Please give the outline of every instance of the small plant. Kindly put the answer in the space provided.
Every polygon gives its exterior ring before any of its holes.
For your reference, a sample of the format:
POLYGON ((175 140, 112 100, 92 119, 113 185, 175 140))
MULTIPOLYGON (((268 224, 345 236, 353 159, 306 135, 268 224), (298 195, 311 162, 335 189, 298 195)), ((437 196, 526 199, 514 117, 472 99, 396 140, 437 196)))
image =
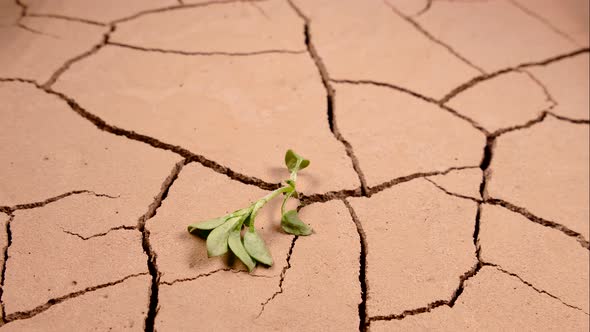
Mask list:
POLYGON ((268 202, 280 194, 283 194, 283 201, 281 207, 281 226, 284 231, 289 234, 305 236, 312 234, 312 229, 300 220, 296 210, 285 211, 285 205, 290 197, 298 198, 296 187, 297 172, 309 166, 310 161, 300 156, 291 150, 287 150, 285 157, 285 163, 290 173, 290 177, 283 186, 273 191, 245 208, 233 212, 224 216, 192 224, 187 227, 189 233, 208 237, 206 241, 208 257, 220 256, 226 253, 230 249, 247 267, 250 272, 254 269, 258 262, 268 266, 273 266, 273 259, 263 240, 257 232, 255 226, 255 219, 260 209, 268 202), (242 237, 242 228, 246 229, 242 237))

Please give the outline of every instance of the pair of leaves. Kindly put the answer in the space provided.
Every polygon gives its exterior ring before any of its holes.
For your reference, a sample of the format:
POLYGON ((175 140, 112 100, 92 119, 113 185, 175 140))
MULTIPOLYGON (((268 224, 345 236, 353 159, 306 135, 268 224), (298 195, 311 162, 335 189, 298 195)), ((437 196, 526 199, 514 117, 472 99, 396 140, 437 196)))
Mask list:
POLYGON ((305 168, 309 166, 310 162, 310 161, 297 154, 293 151, 290 149, 286 152, 285 157, 285 164, 291 173, 296 172, 305 168))
POLYGON ((197 234, 201 231, 211 231, 207 237, 207 251, 209 257, 219 256, 227 253, 228 248, 246 265, 249 271, 253 270, 258 262, 269 266, 273 265, 272 257, 263 240, 254 228, 249 228, 242 239, 241 232, 245 221, 250 219, 250 213, 242 215, 234 216, 230 215, 201 222, 192 224, 188 226, 188 231, 193 234, 197 234))

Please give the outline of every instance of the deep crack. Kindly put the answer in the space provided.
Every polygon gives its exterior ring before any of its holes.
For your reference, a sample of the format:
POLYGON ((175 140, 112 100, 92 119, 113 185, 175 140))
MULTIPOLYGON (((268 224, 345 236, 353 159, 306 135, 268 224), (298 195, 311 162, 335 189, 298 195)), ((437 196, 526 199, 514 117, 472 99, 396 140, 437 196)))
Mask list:
POLYGON ((366 306, 367 306, 368 288, 367 266, 368 242, 366 235, 361 222, 351 204, 345 199, 341 199, 347 208, 355 225, 359 239, 360 244, 359 263, 359 280, 361 291, 361 301, 358 306, 359 322, 359 331, 363 332, 367 331, 369 324, 366 306))
POLYGON ((5 227, 5 231, 7 235, 7 244, 5 248, 3 248, 3 261, 1 273, 0 284, 0 305, 2 310, 2 314, 0 322, 0 327, 6 320, 6 314, 5 305, 2 299, 4 287, 6 271, 7 263, 9 256, 8 251, 12 243, 11 223, 14 218, 14 215, 10 213, 9 218, 6 222, 5 227))
POLYGON ((306 47, 309 54, 316 66, 321 78, 322 83, 326 90, 327 110, 327 116, 330 129, 335 138, 343 144, 346 152, 352 163, 353 168, 357 174, 361 187, 361 191, 363 195, 368 195, 367 186, 364 174, 362 172, 358 158, 355 156, 352 145, 345 139, 338 129, 334 111, 335 97, 336 93, 330 82, 330 78, 325 65, 323 62, 312 41, 311 30, 311 21, 291 0, 287 0, 289 4, 300 18, 304 21, 304 34, 306 47))
MULTIPOLYGON (((479 188, 481 200, 477 202, 477 208, 474 223, 474 229, 472 237, 477 262, 459 278, 459 284, 448 300, 437 300, 430 303, 423 307, 407 310, 397 314, 372 316, 368 318, 368 326, 373 321, 401 320, 408 316, 426 313, 438 307, 443 306, 453 307, 465 289, 465 282, 479 272, 484 265, 480 256, 481 249, 479 239, 480 226, 482 202, 485 196, 487 181, 487 174, 493 155, 493 149, 494 139, 489 137, 483 151, 483 155, 479 167, 482 171, 482 180, 479 188)), ((445 174, 453 170, 448 169, 445 174)))
POLYGON ((142 234, 142 246, 147 258, 148 271, 152 278, 150 293, 150 301, 144 327, 146 332, 154 332, 155 318, 158 312, 159 292, 159 283, 161 274, 158 269, 157 264, 157 255, 151 246, 149 238, 150 234, 146 226, 147 221, 151 218, 156 215, 158 209, 166 198, 170 189, 183 167, 189 161, 185 159, 175 164, 169 175, 164 181, 158 194, 148 208, 147 212, 138 220, 137 228, 142 234))
POLYGON ((40 84, 33 80, 18 78, 0 78, 0 82, 20 82, 34 85, 37 88, 47 93, 55 96, 68 104, 71 109, 90 122, 100 130, 119 136, 144 143, 158 149, 167 150, 180 156, 186 159, 190 162, 195 161, 208 168, 216 172, 227 176, 232 179, 245 184, 253 185, 265 190, 274 190, 280 187, 282 183, 270 183, 255 177, 249 176, 236 172, 231 169, 201 155, 192 152, 180 146, 163 142, 155 138, 129 130, 110 125, 100 118, 80 106, 77 101, 61 92, 56 91, 50 88, 42 87, 40 84))

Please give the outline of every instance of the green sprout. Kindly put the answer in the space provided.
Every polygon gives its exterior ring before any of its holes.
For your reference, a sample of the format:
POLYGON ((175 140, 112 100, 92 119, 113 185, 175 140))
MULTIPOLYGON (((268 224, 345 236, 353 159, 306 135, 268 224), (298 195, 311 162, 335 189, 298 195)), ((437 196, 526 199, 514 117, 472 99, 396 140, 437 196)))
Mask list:
POLYGON ((268 202, 280 194, 283 194, 283 201, 281 207, 281 227, 287 233, 300 236, 310 235, 313 231, 310 227, 301 221, 296 210, 285 211, 285 205, 290 197, 298 198, 296 188, 297 172, 309 166, 310 161, 300 156, 291 150, 287 150, 285 157, 285 163, 290 173, 290 177, 283 186, 273 191, 245 208, 237 210, 224 216, 188 225, 188 233, 207 237, 206 241, 208 257, 213 257, 225 254, 230 249, 247 267, 250 272, 254 269, 257 263, 261 263, 267 266, 273 266, 273 259, 261 236, 257 232, 255 226, 255 219, 260 209, 268 202), (242 237, 242 228, 246 228, 244 233, 242 237))

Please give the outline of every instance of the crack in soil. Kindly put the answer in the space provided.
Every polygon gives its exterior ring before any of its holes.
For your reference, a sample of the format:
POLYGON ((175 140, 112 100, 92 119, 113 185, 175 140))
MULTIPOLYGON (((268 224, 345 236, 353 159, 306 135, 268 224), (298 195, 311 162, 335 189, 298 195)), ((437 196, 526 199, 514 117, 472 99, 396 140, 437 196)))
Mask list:
POLYGON ((384 182, 378 185, 368 188, 370 195, 372 195, 379 192, 392 187, 401 183, 407 182, 417 178, 422 178, 437 175, 445 175, 452 171, 457 170, 470 169, 477 168, 477 166, 463 166, 459 167, 451 167, 445 170, 441 171, 421 172, 408 175, 396 178, 389 181, 384 182))
POLYGON ((289 4, 295 12, 304 22, 304 35, 308 53, 315 64, 320 75, 322 83, 324 86, 326 91, 327 105, 327 116, 329 124, 329 127, 334 136, 344 147, 346 152, 352 163, 354 169, 358 176, 361 187, 361 191, 363 195, 367 195, 367 186, 365 177, 360 167, 359 159, 355 156, 352 145, 345 139, 338 129, 336 122, 334 108, 336 92, 330 83, 330 78, 325 65, 314 45, 312 41, 311 30, 311 21, 291 0, 287 0, 289 4))
POLYGON ((1 273, 0 284, 0 305, 2 310, 1 312, 0 327, 6 322, 6 314, 5 305, 2 299, 5 279, 7 263, 9 257, 8 250, 12 243, 11 223, 14 218, 14 214, 8 212, 9 218, 6 222, 5 227, 5 231, 7 235, 7 244, 5 248, 3 248, 3 261, 1 273))
POLYGON ((89 194, 93 195, 97 197, 104 197, 112 199, 116 199, 120 197, 120 195, 114 196, 106 194, 99 193, 89 190, 75 190, 49 198, 43 201, 36 202, 30 203, 19 204, 12 206, 0 206, 0 212, 11 213, 18 210, 31 209, 44 206, 62 199, 73 195, 84 194, 89 194))
POLYGON ((308 195, 300 194, 300 200, 301 206, 306 206, 315 203, 326 202, 334 200, 340 200, 352 197, 369 197, 372 195, 393 187, 399 184, 416 179, 439 175, 445 175, 452 171, 468 169, 479 168, 479 166, 462 166, 460 167, 451 167, 445 170, 441 171, 421 172, 399 177, 382 183, 367 189, 367 195, 363 194, 360 188, 352 190, 348 189, 337 191, 332 191, 324 193, 308 195))
POLYGON ((485 200, 485 204, 486 203, 503 207, 511 211, 519 214, 525 217, 531 221, 540 225, 551 228, 557 230, 570 237, 575 238, 580 245, 585 248, 590 250, 590 245, 588 240, 586 240, 582 234, 573 230, 572 230, 565 226, 556 222, 545 219, 534 215, 529 211, 525 208, 518 206, 504 200, 495 198, 489 198, 485 200))
POLYGON ((87 237, 84 236, 80 234, 63 229, 62 230, 64 233, 75 236, 83 240, 88 240, 96 237, 100 237, 105 236, 111 232, 111 231, 124 230, 136 230, 138 229, 134 226, 130 226, 123 225, 111 228, 105 232, 91 235, 87 237))
MULTIPOLYGON (((397 314, 373 316, 368 318, 367 328, 372 321, 393 320, 401 320, 408 316, 420 314, 428 312, 438 307, 445 305, 452 308, 464 290, 466 281, 477 274, 485 264, 481 258, 481 247, 479 241, 482 201, 485 200, 486 193, 487 177, 488 169, 490 166, 493 155, 493 146, 496 139, 488 137, 486 144, 483 150, 483 155, 479 167, 482 171, 482 179, 479 190, 481 198, 477 203, 477 207, 474 224, 473 239, 473 243, 475 250, 475 256, 477 260, 473 267, 459 277, 459 283, 449 300, 437 300, 428 304, 423 307, 407 310, 405 310, 401 313, 397 314)), ((450 172, 452 169, 446 171, 446 173, 450 172)))
POLYGON ((556 114, 552 112, 547 112, 548 114, 557 119, 563 121, 568 122, 574 124, 583 124, 587 125, 590 124, 590 120, 586 119, 573 119, 563 116, 556 114))
POLYGON ((451 192, 447 190, 443 187, 441 186, 433 180, 427 177, 426 176, 425 180, 429 182, 438 189, 448 195, 459 198, 474 201, 472 202, 480 203, 483 201, 482 200, 467 196, 456 193, 451 192))
POLYGON ((553 57, 538 61, 523 63, 513 67, 504 68, 491 73, 484 74, 477 76, 466 82, 456 87, 449 92, 439 101, 441 104, 445 104, 462 92, 476 85, 481 82, 494 78, 494 77, 530 67, 541 66, 545 66, 554 62, 555 62, 589 52, 590 48, 581 48, 567 53, 558 55, 553 57))
POLYGON ((63 302, 83 295, 87 293, 122 283, 128 279, 149 274, 145 272, 144 273, 140 273, 129 275, 121 279, 115 281, 97 285, 95 286, 89 287, 79 291, 73 292, 63 296, 51 299, 46 303, 35 308, 27 311, 22 311, 16 312, 6 316, 4 322, 0 326, 7 324, 13 321, 27 319, 31 318, 49 309, 53 306, 63 302))
POLYGON ((59 37, 54 35, 45 33, 41 31, 28 27, 28 26, 21 22, 17 22, 19 23, 16 23, 16 27, 20 28, 26 31, 36 34, 53 38, 59 39, 59 37))
POLYGON ((465 282, 472 277, 474 277, 480 271, 484 264, 481 260, 480 255, 479 233, 480 215, 480 208, 481 204, 479 204, 477 209, 474 228, 473 239, 477 261, 472 268, 459 277, 459 282, 458 286, 452 294, 449 300, 437 300, 428 304, 423 307, 408 310, 404 310, 401 314, 382 315, 374 316, 368 318, 367 328, 369 327, 371 322, 376 321, 401 320, 408 316, 420 314, 428 312, 438 307, 446 305, 451 308, 453 307, 465 288, 465 282))
POLYGON ((139 51, 148 52, 153 52, 167 54, 174 54, 188 56, 251 56, 267 54, 302 54, 308 52, 305 50, 289 50, 273 49, 256 51, 244 52, 235 52, 213 51, 204 52, 202 51, 190 51, 174 50, 155 48, 150 48, 116 42, 112 42, 108 41, 107 44, 110 45, 139 51))
POLYGON ((433 0, 427 0, 427 2, 425 6, 412 17, 414 17, 416 18, 422 15, 428 11, 431 8, 433 0))
POLYGON ((286 276, 287 271, 292 267, 290 261, 296 242, 299 236, 294 235, 290 248, 287 255, 286 261, 287 265, 283 267, 280 276, 279 286, 279 290, 277 291, 265 301, 261 303, 261 309, 256 318, 257 320, 263 313, 266 305, 271 301, 277 296, 283 292, 283 283, 286 276))
POLYGON ((389 88, 400 92, 405 93, 420 99, 429 103, 435 104, 439 107, 464 121, 468 122, 469 124, 477 130, 487 135, 490 133, 474 120, 460 113, 454 109, 449 106, 444 104, 433 98, 411 90, 406 88, 389 83, 370 80, 360 80, 338 79, 331 79, 332 82, 337 83, 343 84, 366 85, 372 85, 380 87, 389 88))
POLYGON ((66 61, 61 67, 56 70, 46 82, 41 85, 41 88, 48 91, 51 87, 59 78, 65 71, 69 69, 71 65, 88 57, 96 53, 108 43, 111 34, 116 30, 116 26, 111 24, 107 32, 103 34, 102 40, 99 44, 95 45, 90 49, 66 61))
MULTIPOLYGON (((410 17, 405 15, 387 0, 383 0, 386 6, 388 6, 392 11, 412 25, 416 29, 420 32, 426 37, 433 42, 441 46, 446 49, 446 50, 464 63, 477 71, 482 74, 486 74, 484 70, 474 64, 455 50, 449 45, 445 43, 431 34, 425 29, 417 22, 410 17)), ((431 6, 427 6, 427 10, 428 8, 431 6)))
POLYGON ((157 254, 152 247, 149 239, 150 233, 146 226, 147 221, 151 218, 156 215, 158 209, 166 198, 171 187, 177 178, 183 168, 189 161, 184 159, 175 164, 169 175, 162 184, 160 192, 155 196, 154 201, 150 204, 146 213, 140 217, 136 229, 142 233, 142 246, 147 258, 148 271, 152 278, 150 293, 150 301, 145 321, 145 332, 154 332, 155 318, 158 312, 158 306, 159 282, 161 274, 158 269, 157 264, 157 254))
POLYGON ((514 0, 509 0, 510 3, 528 15, 542 23, 554 32, 558 34, 573 43, 579 45, 577 41, 566 33, 560 30, 555 26, 551 22, 540 15, 529 9, 525 6, 521 4, 514 0))
POLYGON ((341 199, 347 208, 355 225, 359 239, 360 246, 359 261, 359 280, 361 291, 361 301, 358 306, 359 322, 359 332, 367 332, 369 324, 366 306, 367 305, 368 289, 367 265, 368 245, 368 241, 361 222, 351 204, 345 199, 341 199))
POLYGON ((439 300, 429 303, 427 306, 404 311, 400 314, 382 315, 375 316, 369 317, 368 322, 368 327, 372 321, 377 321, 400 320, 406 318, 405 317, 429 312, 434 309, 438 307, 446 305, 451 308, 455 305, 456 301, 463 292, 465 287, 465 281, 476 275, 481 269, 484 265, 478 261, 472 268, 463 274, 460 278, 459 284, 457 288, 453 293, 449 300, 439 300))
POLYGON ((525 280, 516 274, 503 269, 502 267, 496 264, 486 262, 486 263, 483 264, 486 266, 490 266, 494 267, 499 271, 506 274, 516 278, 518 279, 524 284, 528 286, 537 292, 541 294, 544 294, 550 297, 559 301, 566 306, 580 311, 587 315, 589 315, 589 313, 578 307, 569 304, 562 300, 558 297, 544 290, 536 288, 533 284, 525 280))
POLYGON ((27 13, 26 16, 29 17, 49 18, 53 19, 57 19, 76 22, 79 23, 83 23, 98 26, 108 26, 108 24, 91 20, 80 18, 56 14, 31 13, 27 13))
POLYGON ((269 1, 267 0, 214 0, 212 1, 202 2, 198 3, 184 4, 180 4, 157 8, 151 9, 143 10, 131 15, 121 18, 112 21, 111 24, 115 24, 124 22, 132 20, 148 14, 158 13, 177 10, 182 9, 186 9, 198 7, 205 7, 213 5, 219 5, 226 4, 243 2, 247 3, 269 1))
POLYGON ((158 149, 167 150, 180 156, 188 160, 187 162, 191 162, 195 161, 199 163, 203 166, 211 169, 216 172, 227 176, 232 179, 247 185, 252 185, 265 190, 277 190, 281 185, 281 183, 270 183, 255 177, 248 176, 234 171, 229 168, 218 163, 203 156, 192 152, 180 146, 163 142, 155 138, 129 130, 110 125, 100 118, 81 107, 74 99, 69 97, 63 93, 42 86, 34 80, 18 78, 0 78, 0 82, 19 82, 31 84, 37 88, 47 93, 55 96, 68 104, 69 107, 80 116, 89 121, 100 130, 119 136, 144 143, 158 149))
POLYGON ((160 281, 159 285, 164 285, 171 286, 177 283, 187 282, 188 281, 192 281, 219 273, 220 272, 231 272, 235 274, 242 273, 249 274, 250 277, 261 278, 266 278, 271 279, 277 276, 271 276, 251 274, 245 270, 239 270, 231 268, 220 268, 215 270, 197 275, 192 277, 181 278, 175 279, 171 281, 160 281))

